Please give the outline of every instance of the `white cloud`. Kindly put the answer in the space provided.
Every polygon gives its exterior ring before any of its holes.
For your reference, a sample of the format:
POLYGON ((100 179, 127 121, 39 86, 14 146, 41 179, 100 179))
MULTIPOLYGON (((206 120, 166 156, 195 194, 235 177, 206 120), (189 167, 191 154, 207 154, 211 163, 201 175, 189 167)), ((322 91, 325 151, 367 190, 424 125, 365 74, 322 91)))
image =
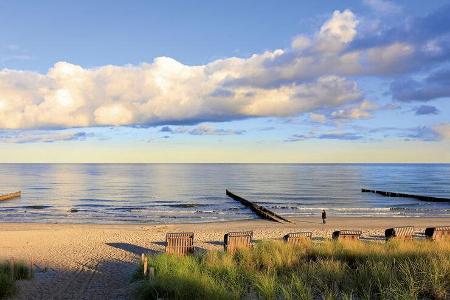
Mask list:
POLYGON ((94 136, 92 133, 80 132, 73 132, 57 131, 53 132, 43 131, 11 131, 9 132, 3 132, 0 136, 0 143, 16 143, 20 144, 29 143, 50 143, 62 141, 82 141, 94 136))
POLYGON ((370 7, 372 9, 379 13, 389 15, 398 14, 402 12, 402 8, 398 5, 390 1, 382 0, 364 0, 363 3, 370 7))
POLYGON ((303 35, 298 35, 300 36, 296 36, 292 41, 291 46, 293 49, 300 50, 307 49, 311 44, 311 40, 307 37, 303 35))
POLYGON ((372 117, 371 112, 379 108, 378 105, 366 100, 362 101, 357 107, 351 107, 338 110, 331 113, 331 117, 334 119, 343 120, 351 120, 368 119, 372 117))
POLYGON ((325 123, 327 119, 326 120, 326 116, 322 114, 310 113, 309 115, 309 119, 314 122, 323 123, 325 123))
POLYGON ((442 123, 433 127, 433 130, 439 134, 439 135, 442 139, 446 139, 450 140, 450 123, 442 123))
POLYGON ((240 135, 246 132, 244 130, 226 129, 216 128, 206 124, 202 124, 193 128, 183 127, 177 127, 163 126, 160 130, 160 132, 175 134, 185 134, 185 133, 193 135, 240 135))
POLYGON ((306 134, 295 134, 289 137, 284 141, 287 142, 295 142, 302 141, 310 139, 314 139, 335 140, 361 140, 365 138, 365 136, 363 135, 352 132, 332 131, 328 131, 320 133, 320 132, 311 131, 306 134))
POLYGON ((338 11, 334 11, 332 17, 322 25, 318 34, 318 49, 325 51, 334 51, 341 50, 344 45, 349 43, 353 40, 357 33, 356 29, 358 22, 354 14, 350 10, 346 10, 342 12, 338 11))
POLYGON ((109 124, 118 125, 127 125, 133 123, 133 112, 129 109, 123 104, 119 103, 104 105, 97 108, 94 112, 95 119, 95 123, 99 125, 111 125, 109 124))
POLYGON ((253 56, 248 61, 234 58, 223 61, 217 61, 205 66, 187 66, 169 58, 158 58, 151 64, 144 64, 137 66, 110 66, 88 69, 64 62, 59 62, 45 75, 32 72, 5 70, 0 71, 0 128, 12 129, 22 128, 77 127, 107 125, 147 125, 165 123, 227 120, 258 116, 288 116, 310 111, 323 106, 338 106, 349 101, 356 101, 362 97, 355 83, 338 76, 322 76, 311 82, 303 83, 290 82, 277 87, 243 86, 227 86, 226 82, 232 77, 239 78, 242 73, 258 72, 258 68, 252 68, 249 61, 261 59, 253 56), (236 68, 240 64, 244 66, 236 68))
POLYGON ((375 46, 364 49, 352 49, 348 46, 356 39, 358 20, 350 10, 334 12, 314 36, 299 36, 293 40, 291 48, 269 51, 246 58, 233 57, 214 61, 205 65, 189 66, 167 57, 158 57, 151 63, 121 66, 108 65, 95 68, 86 68, 65 62, 58 62, 45 74, 33 72, 4 69, 0 71, 0 129, 49 128, 68 128, 72 127, 138 125, 147 126, 163 124, 195 124, 205 121, 225 121, 252 117, 273 116, 277 117, 294 116, 304 113, 317 113, 321 110, 336 111, 335 117, 359 119, 369 117, 368 109, 357 108, 347 111, 349 106, 363 103, 364 98, 356 83, 344 76, 385 74, 398 71, 407 66, 415 51, 414 45, 396 42, 382 46, 375 46))
POLYGON ((193 135, 239 135, 245 133, 245 131, 244 130, 224 129, 218 129, 204 124, 196 127, 190 130, 189 133, 193 135))
POLYGON ((416 50, 414 46, 410 44, 402 42, 395 42, 386 46, 375 47, 368 49, 366 53, 364 58, 368 66, 370 66, 369 72, 380 73, 388 73, 394 71, 392 66, 395 66, 397 73, 401 73, 411 67, 411 60, 416 50))

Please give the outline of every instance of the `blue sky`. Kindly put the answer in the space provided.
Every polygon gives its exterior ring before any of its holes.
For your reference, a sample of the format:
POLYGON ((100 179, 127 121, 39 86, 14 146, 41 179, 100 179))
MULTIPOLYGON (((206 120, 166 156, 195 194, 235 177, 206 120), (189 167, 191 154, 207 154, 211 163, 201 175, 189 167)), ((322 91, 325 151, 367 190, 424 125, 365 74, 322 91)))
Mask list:
POLYGON ((225 1, 113 1, 41 1, 37 2, 1 1, 0 6, 0 161, 8 162, 450 162, 450 5, 448 1, 398 1, 366 0, 362 1, 225 1))

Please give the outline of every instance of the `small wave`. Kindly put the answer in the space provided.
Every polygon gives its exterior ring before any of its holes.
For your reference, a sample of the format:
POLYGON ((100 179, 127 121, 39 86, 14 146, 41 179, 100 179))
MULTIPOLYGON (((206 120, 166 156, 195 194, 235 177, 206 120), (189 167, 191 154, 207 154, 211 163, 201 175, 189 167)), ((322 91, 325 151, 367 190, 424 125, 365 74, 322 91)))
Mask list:
POLYGON ((45 209, 53 207, 54 206, 46 205, 31 205, 27 206, 23 206, 20 208, 31 209, 37 209, 35 210, 45 209))
POLYGON ((273 206, 269 206, 269 208, 276 209, 297 209, 298 206, 282 205, 271 205, 273 206))
POLYGON ((209 204, 204 204, 188 203, 184 203, 180 204, 167 204, 163 206, 171 207, 188 208, 193 208, 198 207, 209 206, 209 204))
POLYGON ((246 207, 231 207, 226 209, 229 211, 233 211, 246 209, 246 207))
POLYGON ((16 212, 17 210, 17 208, 13 207, 7 207, 5 208, 0 208, 0 212, 16 212))
POLYGON ((402 211, 421 212, 450 212, 450 209, 440 208, 423 208, 425 207, 417 208, 399 207, 391 207, 390 210, 393 211, 402 211))
POLYGON ((89 198, 81 198, 77 200, 85 202, 86 201, 93 202, 114 202, 114 200, 107 199, 103 199, 89 198))
POLYGON ((341 208, 323 207, 296 207, 297 210, 306 211, 328 210, 333 211, 374 211, 374 212, 378 211, 382 212, 391 210, 391 208, 341 208))
POLYGON ((197 210, 195 213, 201 214, 199 213, 212 214, 216 214, 219 212, 215 210, 197 210))
POLYGON ((109 207, 109 205, 97 204, 77 204, 79 205, 75 205, 75 207, 93 207, 91 208, 100 207, 109 207))
POLYGON ((220 200, 224 200, 224 197, 222 196, 198 196, 200 197, 196 197, 196 199, 204 200, 213 201, 220 200))
POLYGON ((159 216, 159 218, 164 219, 189 219, 193 218, 191 216, 175 215, 163 215, 159 216))
POLYGON ((111 207, 107 209, 110 209, 108 210, 119 211, 130 211, 135 210, 133 211, 139 210, 143 210, 147 208, 143 207, 111 207))
MULTIPOLYGON (((145 210, 146 213, 155 214, 168 214, 166 215, 173 214, 179 215, 184 214, 194 214, 195 212, 195 210, 158 210, 152 209, 150 210, 145 210)), ((118 211, 120 210, 116 210, 114 211, 118 211)))

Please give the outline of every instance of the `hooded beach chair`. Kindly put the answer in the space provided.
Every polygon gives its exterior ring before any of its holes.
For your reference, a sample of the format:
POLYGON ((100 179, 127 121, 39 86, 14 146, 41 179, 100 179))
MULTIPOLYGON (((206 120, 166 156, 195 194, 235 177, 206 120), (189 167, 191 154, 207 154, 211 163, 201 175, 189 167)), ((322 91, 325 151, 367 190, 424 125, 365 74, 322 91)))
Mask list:
POLYGON ((252 246, 253 231, 246 231, 244 232, 230 232, 224 235, 224 247, 225 251, 229 252, 233 252, 236 250, 240 249, 251 248, 252 246))
POLYGON ((189 254, 194 252, 194 233, 190 232, 184 232, 180 233, 166 233, 166 247, 165 249, 166 253, 171 254, 184 255, 189 254))
POLYGON ((435 227, 431 227, 427 228, 426 227, 425 234, 428 239, 435 240, 449 240, 450 242, 450 226, 439 226, 435 227))
POLYGON ((336 240, 359 240, 362 233, 362 231, 358 230, 340 230, 338 231, 334 231, 332 234, 332 238, 336 240))
POLYGON ((307 240, 311 240, 312 236, 312 232, 297 232, 293 233, 289 233, 284 236, 283 239, 285 242, 296 245, 300 245, 303 242, 307 240))
POLYGON ((385 230, 385 234, 386 240, 394 239, 411 240, 413 239, 414 230, 414 226, 403 226, 401 227, 396 227, 390 228, 385 230))

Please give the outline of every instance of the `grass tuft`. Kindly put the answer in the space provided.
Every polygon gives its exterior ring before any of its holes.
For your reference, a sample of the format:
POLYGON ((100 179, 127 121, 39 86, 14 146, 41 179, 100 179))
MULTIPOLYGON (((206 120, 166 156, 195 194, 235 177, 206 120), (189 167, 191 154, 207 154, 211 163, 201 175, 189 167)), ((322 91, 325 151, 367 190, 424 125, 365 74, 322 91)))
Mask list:
POLYGON ((149 265, 155 268, 155 278, 143 281, 138 296, 142 299, 239 299, 243 298, 254 299, 450 299, 450 244, 426 241, 394 241, 383 244, 357 242, 344 242, 328 241, 321 243, 306 242, 298 247, 278 241, 264 241, 256 245, 253 249, 238 251, 233 254, 228 254, 221 251, 211 251, 201 255, 181 257, 164 254, 149 256, 149 265))
POLYGON ((16 280, 29 279, 30 277, 29 270, 24 263, 14 263, 14 270, 12 270, 11 265, 5 261, 4 263, 0 263, 0 299, 6 298, 11 296, 16 292, 15 282, 16 280), (14 274, 14 279, 12 275, 12 274, 14 274), (11 272, 14 271, 14 273, 11 272))

